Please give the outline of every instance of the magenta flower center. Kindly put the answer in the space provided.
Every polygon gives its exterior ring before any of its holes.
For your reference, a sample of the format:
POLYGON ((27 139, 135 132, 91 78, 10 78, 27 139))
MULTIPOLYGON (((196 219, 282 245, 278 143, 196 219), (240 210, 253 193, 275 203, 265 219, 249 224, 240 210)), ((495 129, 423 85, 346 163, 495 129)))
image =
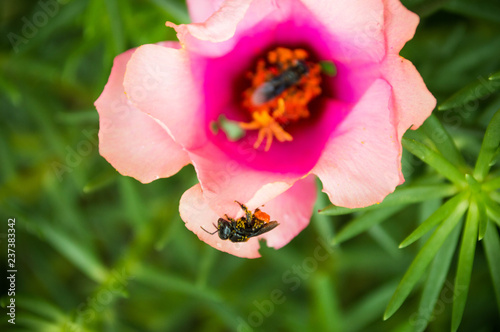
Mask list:
POLYGON ((293 137, 285 130, 288 125, 310 116, 308 105, 311 100, 321 94, 321 66, 317 63, 308 60, 309 56, 305 50, 279 47, 267 53, 266 59, 258 59, 254 72, 247 73, 252 85, 243 92, 242 106, 251 114, 251 121, 239 123, 244 130, 258 130, 258 135, 253 147, 257 150, 266 139, 265 151, 269 151, 274 137, 280 142, 292 141, 293 137))

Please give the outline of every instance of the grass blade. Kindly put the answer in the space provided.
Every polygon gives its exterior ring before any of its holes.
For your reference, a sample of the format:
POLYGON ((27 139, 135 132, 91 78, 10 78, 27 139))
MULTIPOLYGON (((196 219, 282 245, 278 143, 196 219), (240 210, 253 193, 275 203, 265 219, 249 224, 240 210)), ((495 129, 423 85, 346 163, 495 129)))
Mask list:
POLYGON ((500 72, 497 72, 489 76, 489 80, 500 80, 500 72))
POLYGON ((442 111, 463 106, 472 101, 488 96, 495 91, 498 87, 491 81, 481 77, 473 82, 469 84, 454 94, 440 105, 438 106, 438 110, 442 111))
POLYGON ((486 205, 482 198, 478 196, 476 201, 478 206, 479 220, 478 241, 481 241, 484 237, 488 223, 488 218, 486 209, 486 205))
POLYGON ((500 110, 495 113, 488 126, 486 131, 478 158, 475 166, 474 173, 474 177, 477 181, 482 182, 488 173, 490 169, 491 165, 490 164, 500 144, 500 110))
POLYGON ((384 221, 392 215, 396 213, 405 207, 401 205, 399 206, 395 206, 380 210, 370 211, 352 220, 343 228, 339 232, 332 240, 332 245, 339 244, 367 230, 375 225, 380 223, 384 221))
POLYGON ((408 139, 403 136, 402 142, 403 146, 410 152, 423 161, 435 169, 439 173, 460 187, 464 188, 466 185, 465 176, 453 165, 442 156, 431 149, 425 145, 414 140, 408 139))
POLYGON ((422 296, 419 305, 418 315, 415 321, 415 331, 422 332, 424 331, 428 324, 437 301, 437 299, 445 282, 458 241, 461 229, 457 226, 444 243, 442 247, 437 254, 431 265, 429 273, 422 292, 422 296))
POLYGON ((78 267, 91 279, 98 283, 104 282, 108 274, 107 270, 94 253, 89 249, 60 231, 58 228, 52 227, 43 223, 38 223, 41 229, 48 242, 52 244, 60 254, 66 257, 70 261, 78 267))
MULTIPOLYGON (((445 203, 439 208, 426 220, 420 225, 401 243, 399 247, 403 248, 413 243, 419 239, 428 232, 440 222, 449 216, 452 212, 456 210, 458 206, 468 198, 468 193, 464 192, 456 196, 449 200, 445 203)), ((462 204, 463 209, 465 213, 466 204, 462 204)))
POLYGON ((483 189, 487 191, 491 191, 495 190, 500 189, 500 176, 499 176, 483 184, 483 189))
POLYGON ((331 205, 321 210, 319 214, 332 215, 342 215, 352 213, 358 211, 367 211, 376 210, 388 207, 402 205, 406 205, 420 202, 432 199, 447 197, 454 195, 458 190, 455 186, 447 184, 440 184, 436 185, 422 185, 402 187, 397 189, 391 194, 386 197, 380 204, 376 204, 363 208, 350 209, 348 208, 331 205))
POLYGON ((381 286, 359 301, 346 313, 344 321, 350 323, 345 325, 346 331, 352 332, 368 330, 369 324, 378 319, 383 312, 383 308, 391 296, 394 288, 397 284, 395 280, 381 286))
POLYGON ((463 316, 469 288, 473 264, 476 244, 477 243, 479 219, 480 215, 478 206, 474 197, 471 201, 467 215, 465 227, 462 238, 454 289, 455 295, 453 303, 452 318, 452 331, 457 331, 463 316))
POLYGON ((483 201, 486 207, 487 216, 492 220, 497 223, 497 224, 500 228, 500 206, 490 198, 486 195, 482 195, 483 201))
MULTIPOLYGON (((463 208, 454 211, 436 230, 424 245, 415 258, 406 272, 398 286, 389 303, 384 314, 384 321, 390 317, 397 311, 423 274, 432 259, 461 219, 463 215, 463 208)), ((467 202, 463 202, 459 205, 466 205, 467 202)))
POLYGON ((449 161, 453 164, 458 166, 461 169, 465 169, 466 165, 465 161, 462 155, 457 148, 453 140, 447 130, 443 126, 437 117, 433 113, 423 124, 421 128, 426 135, 435 143, 436 147, 443 156, 449 161))
POLYGON ((497 263, 500 262, 500 239, 497 228, 495 226, 491 221, 486 230, 483 242, 483 245, 488 263, 492 281, 493 284, 497 302, 497 306, 500 314, 500 264, 497 263))

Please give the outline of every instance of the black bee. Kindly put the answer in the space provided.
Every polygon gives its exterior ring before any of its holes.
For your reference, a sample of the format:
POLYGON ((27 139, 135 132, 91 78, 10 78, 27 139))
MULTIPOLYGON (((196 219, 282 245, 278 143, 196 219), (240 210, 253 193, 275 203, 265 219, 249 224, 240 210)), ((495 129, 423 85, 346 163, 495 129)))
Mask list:
POLYGON ((280 74, 272 78, 268 81, 264 83, 255 90, 252 95, 252 103, 257 106, 265 103, 277 97, 284 91, 294 85, 298 83, 304 75, 306 75, 309 71, 307 64, 303 61, 297 61, 294 65, 289 67, 280 74))
POLYGON ((245 216, 236 220, 225 215, 226 219, 219 217, 217 225, 213 224, 216 229, 212 234, 200 226, 204 231, 212 235, 218 232, 220 239, 225 240, 229 239, 232 242, 245 242, 252 237, 258 236, 271 230, 280 224, 276 221, 270 221, 269 215, 257 209, 252 213, 246 206, 236 201, 245 212, 245 216))

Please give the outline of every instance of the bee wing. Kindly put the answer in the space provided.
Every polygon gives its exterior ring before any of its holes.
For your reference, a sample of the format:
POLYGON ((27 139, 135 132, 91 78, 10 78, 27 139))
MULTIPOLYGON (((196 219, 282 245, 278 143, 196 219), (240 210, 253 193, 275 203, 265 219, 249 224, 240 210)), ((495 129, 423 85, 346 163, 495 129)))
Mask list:
POLYGON ((279 225, 280 224, 276 221, 271 221, 267 223, 262 225, 260 228, 248 234, 248 237, 253 237, 258 236, 265 233, 270 231, 279 225))

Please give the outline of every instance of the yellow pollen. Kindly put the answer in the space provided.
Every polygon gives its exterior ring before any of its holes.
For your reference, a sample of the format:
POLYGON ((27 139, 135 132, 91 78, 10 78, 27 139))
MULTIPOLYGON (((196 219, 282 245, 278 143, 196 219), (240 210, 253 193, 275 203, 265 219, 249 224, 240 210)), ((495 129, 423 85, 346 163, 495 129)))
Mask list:
POLYGON ((266 59, 258 59, 255 72, 248 73, 248 77, 251 81, 251 86, 243 92, 242 106, 251 114, 252 121, 239 123, 243 130, 258 130, 257 140, 254 145, 255 150, 259 148, 266 138, 265 151, 269 151, 274 137, 280 142, 292 141, 293 137, 284 129, 288 125, 310 116, 308 104, 311 100, 321 94, 321 67, 318 63, 307 61, 309 56, 306 50, 300 49, 291 49, 279 47, 268 53, 266 59))

